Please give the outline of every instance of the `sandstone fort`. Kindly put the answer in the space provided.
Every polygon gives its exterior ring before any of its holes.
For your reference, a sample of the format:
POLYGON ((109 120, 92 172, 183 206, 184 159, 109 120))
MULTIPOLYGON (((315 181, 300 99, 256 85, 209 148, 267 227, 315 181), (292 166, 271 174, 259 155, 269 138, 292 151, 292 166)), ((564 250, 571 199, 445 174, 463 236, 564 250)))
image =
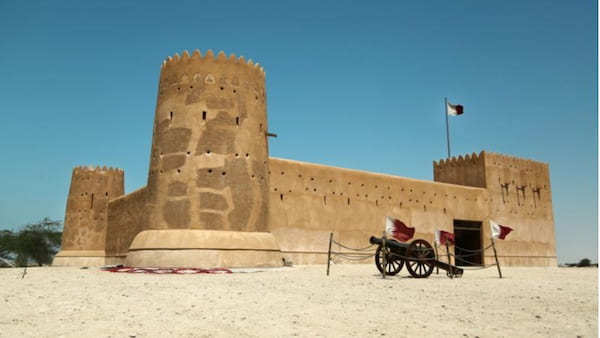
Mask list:
MULTIPOLYGON (((511 225, 515 231, 507 239, 496 243, 500 262, 505 265, 522 266, 557 266, 555 236, 548 164, 484 151, 433 162, 433 182, 269 157, 265 73, 259 65, 232 55, 194 52, 191 56, 187 51, 163 61, 159 82, 147 186, 124 195, 124 172, 119 169, 83 166, 74 168, 67 203, 62 246, 53 265, 90 265, 123 264, 130 266, 231 267, 281 266, 283 259, 298 264, 323 264, 327 262, 329 234, 333 233, 337 241, 355 247, 366 247, 370 236, 382 234, 386 215, 396 218, 417 229, 415 237, 432 241, 435 228, 455 233, 457 245, 477 250, 490 244, 489 220, 511 225)), ((469 259, 475 264, 491 263, 494 258, 486 253, 469 259)))

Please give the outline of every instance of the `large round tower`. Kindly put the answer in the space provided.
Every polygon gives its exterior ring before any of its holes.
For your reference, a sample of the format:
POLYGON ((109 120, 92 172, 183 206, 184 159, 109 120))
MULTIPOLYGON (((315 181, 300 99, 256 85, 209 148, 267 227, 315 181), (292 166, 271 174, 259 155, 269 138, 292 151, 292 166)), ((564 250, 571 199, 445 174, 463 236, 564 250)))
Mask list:
POLYGON ((279 249, 273 236, 267 232, 268 184, 268 153, 266 135, 267 127, 264 71, 257 64, 232 55, 228 57, 221 51, 215 59, 211 50, 203 57, 198 50, 190 56, 186 50, 181 56, 170 57, 162 64, 155 117, 147 192, 147 211, 145 229, 133 241, 128 256, 128 264, 140 266, 249 266, 281 264, 279 249))
POLYGON ((107 222, 107 213, 108 201, 124 194, 124 172, 120 169, 102 167, 74 167, 72 174, 71 184, 67 203, 61 249, 52 263, 57 266, 66 265, 103 265, 105 257, 105 245, 107 222))

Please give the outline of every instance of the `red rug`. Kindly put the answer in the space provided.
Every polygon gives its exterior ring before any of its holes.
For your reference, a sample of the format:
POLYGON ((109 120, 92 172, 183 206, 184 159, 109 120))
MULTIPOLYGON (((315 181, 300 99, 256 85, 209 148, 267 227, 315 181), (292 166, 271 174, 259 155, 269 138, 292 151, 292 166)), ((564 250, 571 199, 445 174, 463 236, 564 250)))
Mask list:
POLYGON ((194 268, 150 268, 128 267, 112 267, 103 269, 105 271, 111 272, 126 273, 140 273, 163 274, 198 274, 202 273, 207 274, 228 274, 233 272, 229 269, 223 268, 214 268, 210 269, 194 268))

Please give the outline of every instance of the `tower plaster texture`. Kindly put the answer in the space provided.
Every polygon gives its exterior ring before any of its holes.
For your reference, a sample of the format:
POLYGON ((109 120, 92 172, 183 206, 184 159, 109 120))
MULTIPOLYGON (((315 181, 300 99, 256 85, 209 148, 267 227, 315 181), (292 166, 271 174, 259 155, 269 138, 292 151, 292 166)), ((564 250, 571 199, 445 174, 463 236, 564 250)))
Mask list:
MULTIPOLYGON (((272 257, 267 261, 259 262, 260 265, 282 265, 276 242, 268 232, 268 164, 265 77, 264 71, 258 65, 232 55, 228 57, 222 52, 215 58, 210 50, 204 57, 196 50, 191 56, 187 52, 164 61, 161 71, 155 116, 153 138, 146 196, 146 218, 143 223, 144 232, 135 238, 127 260, 133 265, 146 264, 161 258, 160 264, 190 264, 198 261, 199 257, 182 261, 183 254, 171 250, 192 250, 188 253, 207 249, 222 250, 222 257, 231 255, 233 248, 225 248, 216 231, 234 232, 246 252, 241 256, 247 256, 252 248, 272 257), (264 235, 272 239, 265 242, 264 235), (169 242, 166 246, 156 244, 169 242)), ((207 263, 217 263, 210 258, 207 263)))

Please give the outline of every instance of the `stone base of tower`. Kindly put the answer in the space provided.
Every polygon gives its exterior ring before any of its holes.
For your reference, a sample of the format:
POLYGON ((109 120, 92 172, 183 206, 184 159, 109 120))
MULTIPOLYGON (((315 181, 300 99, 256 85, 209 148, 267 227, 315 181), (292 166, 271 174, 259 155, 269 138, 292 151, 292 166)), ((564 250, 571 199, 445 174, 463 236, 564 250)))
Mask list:
POLYGON ((52 266, 105 266, 107 263, 104 250, 92 250, 88 251, 76 250, 64 250, 57 253, 53 260, 52 266))
POLYGON ((206 230, 171 229, 167 230, 144 230, 135 237, 130 247, 126 260, 126 265, 136 267, 184 267, 207 268, 221 267, 230 268, 255 267, 278 267, 283 265, 282 256, 278 243, 272 234, 261 232, 245 232, 206 230))

